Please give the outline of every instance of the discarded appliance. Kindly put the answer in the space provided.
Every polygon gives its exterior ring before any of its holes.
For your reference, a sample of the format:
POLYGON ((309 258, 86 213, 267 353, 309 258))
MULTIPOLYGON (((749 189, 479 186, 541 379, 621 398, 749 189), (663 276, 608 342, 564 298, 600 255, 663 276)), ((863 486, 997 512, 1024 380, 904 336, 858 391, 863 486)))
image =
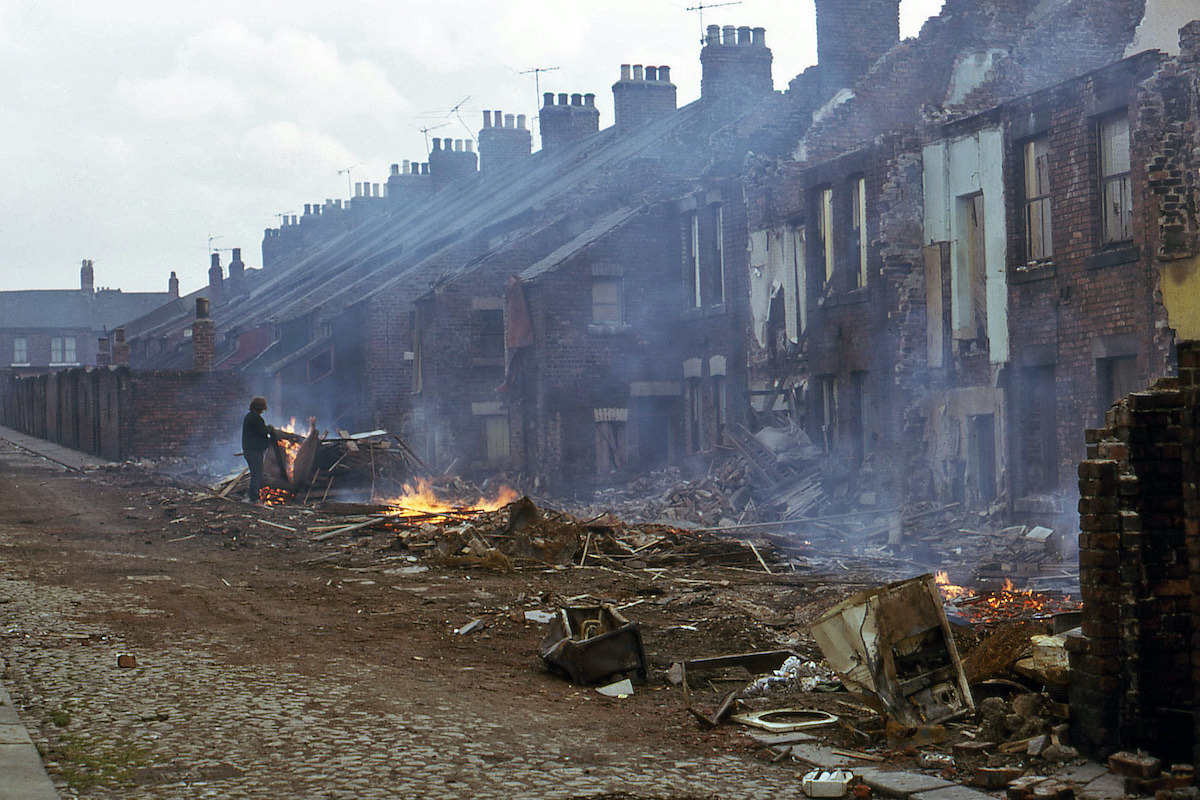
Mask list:
POLYGON ((593 685, 617 675, 631 673, 640 681, 646 681, 647 665, 639 625, 624 618, 612 605, 591 607, 570 607, 559 609, 541 645, 541 657, 551 667, 564 673, 574 682, 580 685, 593 685))
POLYGON ((676 675, 684 690, 684 700, 688 711, 707 727, 715 727, 734 710, 737 696, 744 686, 726 692, 716 704, 716 710, 710 714, 705 713, 693 704, 688 676, 700 673, 738 669, 747 685, 757 676, 772 673, 796 654, 786 650, 775 650, 695 659, 679 663, 669 671, 668 676, 676 675))
POLYGON ((787 707, 736 714, 730 717, 731 721, 776 733, 785 733, 837 723, 838 717, 823 711, 793 707, 787 707))
POLYGON ((928 574, 853 596, 828 611, 811 627, 811 634, 848 689, 865 691, 878 697, 888 715, 900 722, 914 726, 948 720, 974 711, 973 699, 951 633, 934 576, 928 574))
POLYGON ((802 780, 802 789, 809 798, 839 798, 845 795, 848 787, 854 777, 852 772, 841 770, 827 771, 819 770, 813 770, 805 775, 802 780))

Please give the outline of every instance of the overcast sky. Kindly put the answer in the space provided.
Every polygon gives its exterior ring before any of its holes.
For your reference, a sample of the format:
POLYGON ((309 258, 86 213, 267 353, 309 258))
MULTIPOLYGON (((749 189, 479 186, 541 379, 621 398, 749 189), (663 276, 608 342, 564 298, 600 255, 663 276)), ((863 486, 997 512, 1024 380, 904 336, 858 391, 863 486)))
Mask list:
MULTIPOLYGON (((278 213, 301 213, 305 204, 351 196, 348 180, 385 183, 392 162, 426 159, 426 137, 475 138, 485 108, 535 117, 540 100, 530 68, 556 68, 539 75, 541 91, 596 93, 603 128, 612 124, 611 87, 622 63, 670 66, 681 106, 699 96, 701 22, 696 0, 440 0, 385 2, 361 0, 204 0, 0 0, 0 162, 3 166, 0 289, 78 288, 80 260, 94 260, 96 285, 132 291, 166 291, 169 272, 176 271, 186 294, 206 283, 210 248, 241 247, 247 267, 260 267, 262 230, 279 225, 278 213)), ((762 26, 773 54, 776 89, 816 60, 813 0, 744 0, 703 11, 705 24, 762 26)), ((943 0, 901 0, 901 35, 914 36, 943 0)))

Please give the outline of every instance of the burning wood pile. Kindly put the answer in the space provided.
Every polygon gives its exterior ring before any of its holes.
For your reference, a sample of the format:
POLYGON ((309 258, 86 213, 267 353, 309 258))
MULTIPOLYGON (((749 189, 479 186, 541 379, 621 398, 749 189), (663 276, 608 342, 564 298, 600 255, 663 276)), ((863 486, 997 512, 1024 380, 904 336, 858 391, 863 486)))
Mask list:
MULTIPOLYGON (((296 431, 294 419, 286 428, 276 428, 274 446, 267 451, 264 464, 265 489, 263 493, 265 502, 277 505, 294 499, 302 502, 323 501, 345 497, 368 498, 369 503, 377 497, 390 497, 402 494, 415 480, 431 476, 431 471, 401 438, 384 430, 355 433, 339 430, 334 437, 318 433, 314 419, 310 419, 309 429, 304 435, 296 431)), ((220 497, 244 496, 249 486, 248 470, 224 479, 213 488, 220 497)))

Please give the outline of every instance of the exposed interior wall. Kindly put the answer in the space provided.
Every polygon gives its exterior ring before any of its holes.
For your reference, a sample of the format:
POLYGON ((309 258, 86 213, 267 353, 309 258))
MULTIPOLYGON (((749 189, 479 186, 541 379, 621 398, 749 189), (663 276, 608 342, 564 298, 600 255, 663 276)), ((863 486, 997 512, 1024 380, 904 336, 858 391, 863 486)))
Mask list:
POLYGON ((1200 16, 1200 9, 1194 0, 1145 0, 1145 11, 1137 28, 1133 40, 1126 49, 1125 55, 1129 56, 1146 50, 1157 49, 1172 55, 1178 55, 1180 51, 1178 31, 1184 25, 1200 16))
POLYGON ((769 318, 773 299, 781 294, 784 306, 786 336, 790 342, 797 343, 804 327, 804 309, 798 302, 798 298, 804 296, 803 284, 804 246, 800 233, 790 226, 777 226, 766 230, 755 231, 750 234, 749 260, 750 272, 750 304, 755 340, 760 348, 767 347, 769 318))

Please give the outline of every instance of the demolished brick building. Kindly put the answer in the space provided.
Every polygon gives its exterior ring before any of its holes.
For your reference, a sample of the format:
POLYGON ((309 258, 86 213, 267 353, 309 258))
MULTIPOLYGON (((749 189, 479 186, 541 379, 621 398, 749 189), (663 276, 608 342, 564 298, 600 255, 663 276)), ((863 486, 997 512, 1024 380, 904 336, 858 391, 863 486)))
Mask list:
POLYGON ((591 94, 546 95, 539 116, 544 147, 534 154, 524 116, 485 111, 477 152, 469 141, 436 140, 427 162, 397 163, 385 184, 361 183, 350 200, 309 204, 263 237, 263 270, 246 269, 238 252, 226 272, 215 253, 207 287, 126 326, 135 369, 185 369, 191 366, 194 296, 209 298, 215 331, 214 371, 238 371, 283 413, 316 414, 329 427, 395 429, 434 463, 586 482, 616 470, 674 463, 723 444, 726 425, 792 418, 817 445, 844 457, 895 501, 934 498, 985 506, 996 499, 1044 512, 1045 495, 1070 487, 1070 467, 1082 454, 1076 431, 1095 422, 1112 399, 1172 369, 1171 324, 1158 291, 1159 267, 1150 233, 1159 224, 1145 147, 1124 158, 1125 142, 1147 140, 1145 119, 1178 117, 1177 103, 1153 108, 1155 76, 1187 68, 1175 31, 1186 20, 1172 3, 1108 0, 1098 4, 949 0, 916 39, 898 41, 898 1, 818 2, 819 63, 776 93, 763 30, 710 26, 701 53, 702 97, 679 108, 669 68, 626 65, 613 86, 616 120, 603 129, 591 94))

